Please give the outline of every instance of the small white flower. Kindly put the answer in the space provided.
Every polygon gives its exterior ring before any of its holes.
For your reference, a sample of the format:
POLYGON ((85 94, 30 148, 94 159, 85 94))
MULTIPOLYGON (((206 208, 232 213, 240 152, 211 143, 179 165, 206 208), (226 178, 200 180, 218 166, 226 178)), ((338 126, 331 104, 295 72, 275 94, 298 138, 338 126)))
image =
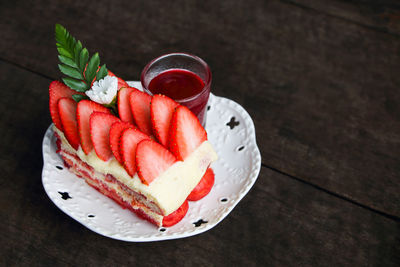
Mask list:
POLYGON ((116 96, 118 88, 118 79, 114 76, 107 76, 102 79, 94 82, 90 90, 86 91, 85 94, 93 101, 102 104, 110 104, 116 96))

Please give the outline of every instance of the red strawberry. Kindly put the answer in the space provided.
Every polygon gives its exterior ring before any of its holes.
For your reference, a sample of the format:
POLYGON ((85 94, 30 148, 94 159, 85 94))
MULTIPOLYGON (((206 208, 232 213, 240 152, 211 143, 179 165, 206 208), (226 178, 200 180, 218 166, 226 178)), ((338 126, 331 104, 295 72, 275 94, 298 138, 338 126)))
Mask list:
POLYGON ((125 121, 130 123, 134 123, 134 121, 130 105, 130 99, 129 97, 132 92, 138 89, 127 87, 118 91, 117 101, 118 109, 119 116, 122 121, 125 121))
POLYGON ((78 149, 80 142, 77 123, 76 118, 76 112, 77 104, 72 98, 64 97, 58 100, 58 111, 60 118, 64 134, 66 138, 72 147, 76 150, 78 149))
POLYGON ((71 89, 63 83, 59 81, 52 81, 49 87, 49 106, 51 117, 55 125, 58 129, 63 130, 60 118, 58 111, 58 107, 57 104, 59 99, 63 97, 70 97, 75 94, 79 94, 79 93, 71 89))
POLYGON ((154 133, 156 137, 162 145, 163 144, 166 148, 168 145, 168 136, 171 119, 175 109, 179 104, 168 97, 163 95, 153 95, 150 106, 151 119, 154 133))
POLYGON ((208 194, 211 190, 212 187, 214 183, 215 177, 213 170, 209 167, 200 181, 197 185, 192 191, 187 198, 188 200, 192 201, 196 201, 202 198, 208 194))
POLYGON ((167 216, 164 217, 162 222, 162 226, 167 227, 169 227, 174 225, 183 219, 187 212, 189 207, 188 201, 186 199, 185 202, 175 211, 167 216))
POLYGON ((130 103, 131 109, 135 123, 141 131, 149 135, 153 134, 152 133, 151 128, 150 103, 152 98, 149 94, 142 92, 138 90, 134 90, 130 95, 130 103))
POLYGON ((110 129, 112 124, 120 120, 115 116, 107 113, 97 112, 96 111, 91 114, 90 119, 90 130, 91 140, 93 144, 96 153, 99 158, 104 161, 108 161, 112 154, 109 141, 110 139, 109 135, 110 129))
POLYGON ((152 140, 143 140, 137 145, 136 156, 136 164, 138 175, 141 180, 144 184, 148 185, 161 174, 166 170, 174 163, 177 161, 174 155, 164 147, 158 143, 152 140))
POLYGON ((122 157, 120 153, 119 147, 121 136, 123 131, 129 128, 136 128, 130 123, 121 121, 117 121, 111 126, 109 134, 110 138, 109 143, 110 141, 110 144, 111 150, 116 159, 122 164, 123 164, 123 162, 122 157))
POLYGON ((178 106, 175 111, 172 117, 171 123, 171 127, 169 133, 169 147, 171 152, 180 160, 184 160, 188 156, 203 142, 207 139, 207 133, 201 125, 198 119, 187 107, 183 106, 178 106))
POLYGON ((125 87, 129 87, 129 86, 126 81, 125 82, 122 78, 118 77, 117 76, 118 80, 118 90, 120 90, 120 89, 125 87))
POLYGON ((111 113, 107 108, 95 102, 88 100, 81 100, 77 106, 77 113, 78 131, 79 133, 81 146, 85 154, 89 154, 93 148, 93 146, 90 135, 90 125, 89 123, 90 115, 95 111, 106 113, 111 113))
POLYGON ((118 77, 113 73, 110 71, 108 71, 108 75, 111 76, 117 77, 118 81, 118 90, 119 90, 124 87, 129 87, 129 86, 122 78, 118 77))
POLYGON ((136 129, 128 128, 122 132, 120 143, 120 153, 122 157, 124 167, 130 176, 133 176, 136 172, 136 163, 135 159, 137 146, 139 142, 145 139, 150 139, 149 136, 136 129))

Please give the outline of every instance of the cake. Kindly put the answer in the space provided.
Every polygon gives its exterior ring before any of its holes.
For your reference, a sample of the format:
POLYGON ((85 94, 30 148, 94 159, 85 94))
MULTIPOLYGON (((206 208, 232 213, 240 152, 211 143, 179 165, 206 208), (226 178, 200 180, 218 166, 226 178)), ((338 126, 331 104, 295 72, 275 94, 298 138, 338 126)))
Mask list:
POLYGON ((100 60, 97 53, 90 58, 86 49, 67 32, 65 28, 57 24, 55 29, 60 62, 59 67, 62 73, 66 75, 61 81, 53 81, 49 87, 49 107, 59 154, 70 171, 85 179, 86 183, 116 202, 123 208, 131 210, 138 216, 158 226, 168 227, 177 223, 185 216, 189 207, 188 201, 197 201, 209 193, 214 183, 214 174, 210 164, 217 159, 217 155, 207 138, 207 134, 197 118, 188 108, 177 103, 166 96, 159 94, 152 96, 130 86, 122 79, 116 76, 104 66, 100 66, 100 60))

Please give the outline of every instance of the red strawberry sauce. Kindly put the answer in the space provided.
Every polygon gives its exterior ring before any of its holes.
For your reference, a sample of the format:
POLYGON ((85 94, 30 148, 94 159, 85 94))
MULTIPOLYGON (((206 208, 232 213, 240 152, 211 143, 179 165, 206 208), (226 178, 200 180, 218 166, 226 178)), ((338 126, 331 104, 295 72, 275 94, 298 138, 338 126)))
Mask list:
POLYGON ((200 77, 192 72, 186 70, 180 69, 173 69, 162 72, 150 81, 149 90, 154 94, 163 94, 175 100, 181 100, 189 97, 194 96, 201 92, 204 86, 204 83, 200 77))
POLYGON ((204 119, 205 109, 209 96, 209 88, 203 91, 205 84, 202 79, 194 73, 190 71, 182 69, 170 69, 160 73, 151 80, 147 89, 153 94, 162 94, 167 96, 190 109, 199 119, 204 127, 205 122, 204 119))

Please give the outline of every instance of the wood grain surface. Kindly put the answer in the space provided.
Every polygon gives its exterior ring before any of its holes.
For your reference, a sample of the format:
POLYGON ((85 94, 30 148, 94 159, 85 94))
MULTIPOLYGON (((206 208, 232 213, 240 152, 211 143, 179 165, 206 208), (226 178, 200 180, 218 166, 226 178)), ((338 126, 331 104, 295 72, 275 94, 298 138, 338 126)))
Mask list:
POLYGON ((0 265, 8 266, 85 265, 129 265, 158 266, 173 265, 286 266, 290 265, 337 266, 399 266, 400 259, 400 75, 399 4, 395 1, 324 1, 320 0, 272 1, 126 1, 22 1, 1 1, 0 6, 0 77, 1 145, 0 230, 4 234, 1 239, 0 265), (235 100, 249 112, 254 121, 263 165, 259 178, 251 191, 225 220, 208 232, 187 239, 141 244, 116 241, 95 234, 59 211, 46 196, 41 184, 41 140, 51 121, 48 110, 48 86, 52 79, 60 79, 54 37, 54 23, 61 23, 92 52, 99 51, 101 59, 113 72, 127 80, 138 80, 142 69, 148 61, 164 53, 182 51, 196 54, 208 62, 213 72, 212 93, 235 100))
POLYGON ((378 31, 387 32, 396 35, 400 35, 400 3, 397 1, 386 0, 382 1, 364 0, 349 1, 337 0, 330 1, 318 0, 287 0, 285 1, 299 7, 302 7, 306 9, 312 9, 325 14, 343 19, 378 31))

